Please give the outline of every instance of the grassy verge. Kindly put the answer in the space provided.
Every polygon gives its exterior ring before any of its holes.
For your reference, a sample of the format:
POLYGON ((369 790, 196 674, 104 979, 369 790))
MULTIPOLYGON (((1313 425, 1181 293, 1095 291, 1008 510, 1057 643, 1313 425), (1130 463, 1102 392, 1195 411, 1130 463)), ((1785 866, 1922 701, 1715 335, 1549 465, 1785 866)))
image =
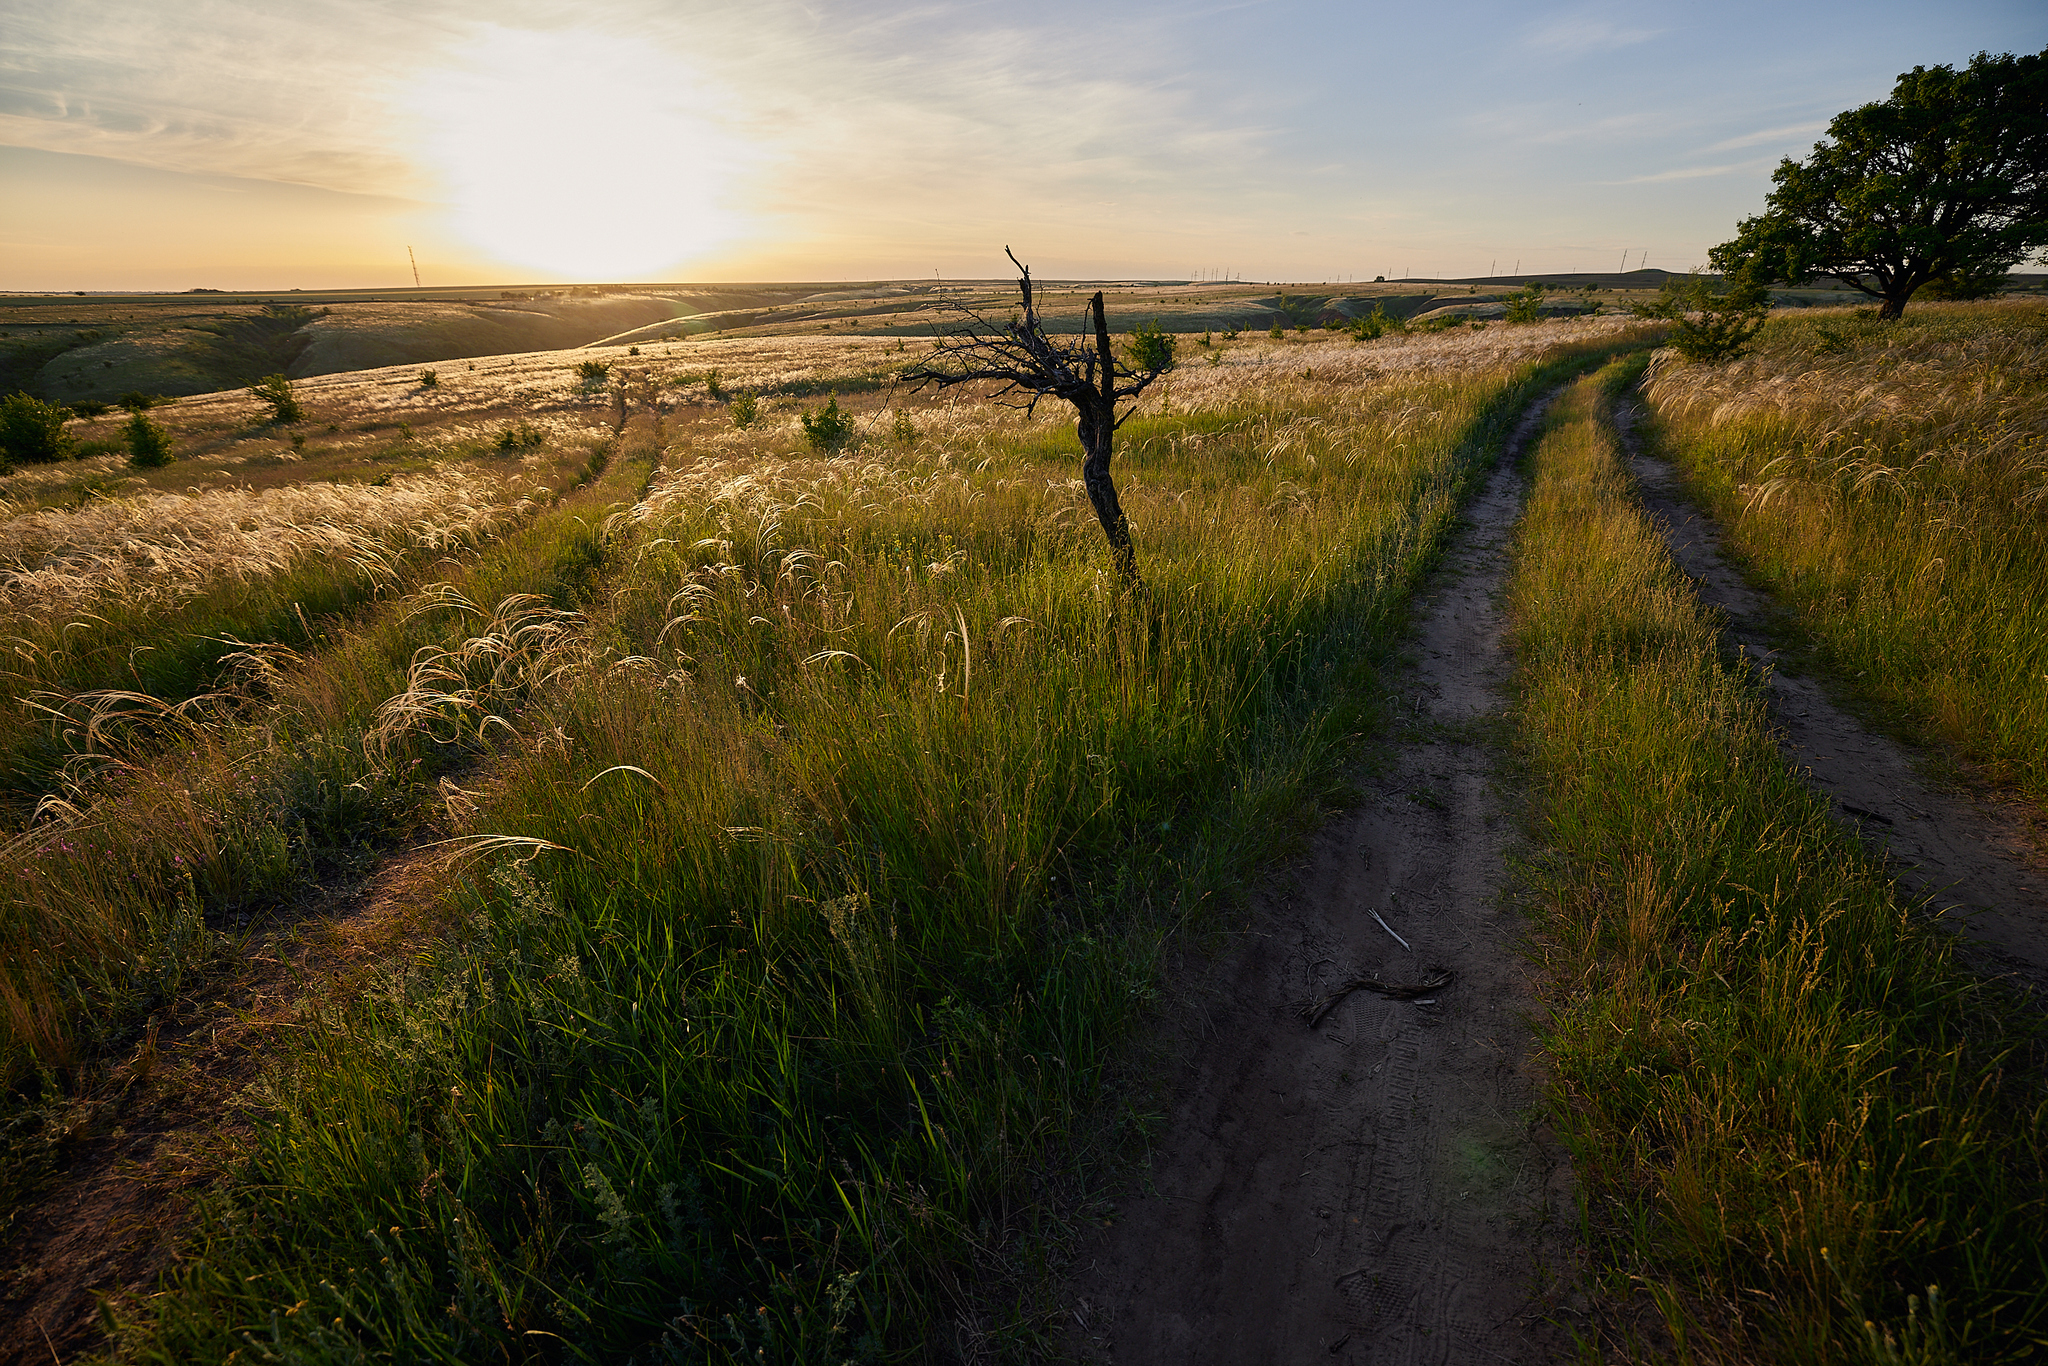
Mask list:
MULTIPOLYGON (((1556 998, 1543 1035, 1556 1072, 1556 1118, 1574 1156, 1610 1295, 1647 1295, 1679 1361, 2016 1361, 2045 1342, 2048 1266, 2040 1239, 2048 1129, 2037 1059, 1991 992, 1953 967, 1949 940, 1917 921, 1889 879, 1778 755, 1757 682, 1719 654, 1717 631, 1636 502, 1605 415, 1608 403, 1641 369, 1639 359, 1574 386, 1533 458, 1534 487, 1518 540, 1510 606, 1521 672, 1523 739, 1541 784, 1540 837, 1552 852, 1535 870, 1546 901, 1556 998)), ((1637 1352, 1625 1320, 1595 1350, 1637 1352)))
POLYGON ((142 1360, 249 1359, 860 1361, 912 1355, 948 1324, 969 1356, 1032 1329, 1023 1317, 980 1319, 963 1281, 1046 1213, 1032 1182, 1099 1096, 1111 1044, 1151 991, 1159 941, 1297 831, 1335 781, 1344 741, 1370 722, 1371 677, 1468 487, 1534 393, 1590 359, 1583 351, 1541 368, 1409 378, 1361 389, 1284 378, 1254 397, 1132 423, 1123 476, 1149 587, 1140 599, 1115 590, 1074 471, 1073 438, 1046 424, 927 425, 909 448, 825 462, 789 450, 786 437, 740 435, 662 481, 634 516, 625 567, 592 626, 592 648, 479 795, 478 832, 554 847, 477 880, 464 934, 322 1022, 271 1082, 256 1151, 180 1274, 128 1331, 127 1352, 142 1360))
POLYGON ((1731 546, 1777 600, 1824 667, 1873 710, 1920 742, 1950 748, 2037 800, 2048 799, 2048 368, 2048 309, 2036 303, 1918 306, 1896 324, 1840 314, 1773 319, 1752 358, 1731 367, 1663 365, 1646 389, 1657 413, 1652 434, 1725 529, 1731 546))

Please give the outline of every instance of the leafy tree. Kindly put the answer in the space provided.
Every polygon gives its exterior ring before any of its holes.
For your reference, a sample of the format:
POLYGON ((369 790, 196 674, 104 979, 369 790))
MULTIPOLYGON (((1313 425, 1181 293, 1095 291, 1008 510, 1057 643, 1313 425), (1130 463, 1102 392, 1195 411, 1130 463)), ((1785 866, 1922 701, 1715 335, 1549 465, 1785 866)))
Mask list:
POLYGON ((270 405, 272 411, 271 422, 278 424, 294 424, 303 420, 304 412, 289 378, 281 373, 268 376, 247 389, 252 396, 270 405))
POLYGON ((123 427, 123 439, 129 451, 129 462, 136 467, 149 468, 160 467, 169 463, 173 457, 167 432, 141 412, 135 412, 123 427))
POLYGON ((1764 323, 1768 309, 1768 294, 1759 284, 1740 280, 1725 290, 1716 290, 1709 281, 1696 274, 1683 280, 1668 277, 1656 301, 1633 306, 1636 316, 1667 321, 1672 324, 1671 345, 1688 360, 1713 365, 1738 357, 1764 323))
POLYGON ((70 412, 62 407, 46 403, 25 393, 15 393, 0 402, 0 458, 8 462, 49 463, 65 459, 69 453, 70 438, 63 428, 70 412))
POLYGON ((1117 415, 1118 403, 1135 399, 1173 365, 1173 346, 1133 339, 1125 348, 1127 359, 1119 359, 1110 338, 1102 292, 1091 297, 1083 327, 1092 322, 1092 333, 1069 342, 1049 336, 1038 313, 1029 271, 1006 249, 1006 253, 1020 271, 1021 313, 1001 326, 966 308, 963 321, 938 338, 931 353, 901 377, 916 388, 988 381, 997 385, 993 397, 1029 412, 1048 395, 1071 403, 1078 412, 1077 430, 1084 453, 1082 469, 1085 486, 1109 544, 1121 579, 1133 587, 1140 585, 1134 545, 1110 470, 1114 432, 1130 414, 1117 415))
POLYGON ((1742 221, 1736 237, 1709 253, 1715 268, 1756 281, 1803 282, 1818 274, 1833 277, 1882 302, 1880 318, 1897 319, 1916 290, 1935 280, 1979 288, 2048 242, 2048 52, 2027 57, 1978 55, 1963 72, 1944 65, 1901 74, 1890 99, 1838 114, 1806 162, 1781 161, 1764 214, 1742 221))

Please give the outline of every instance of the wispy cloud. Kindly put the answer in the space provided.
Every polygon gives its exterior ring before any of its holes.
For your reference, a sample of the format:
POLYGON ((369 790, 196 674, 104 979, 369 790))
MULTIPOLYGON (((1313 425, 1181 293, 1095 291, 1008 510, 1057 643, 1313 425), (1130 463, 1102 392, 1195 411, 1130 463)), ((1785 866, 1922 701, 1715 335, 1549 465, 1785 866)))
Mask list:
POLYGON ((1617 185, 1647 184, 1706 178, 1755 171, 1768 167, 1771 162, 1752 160, 1720 165, 1678 168, 1650 174, 1641 175, 1601 183, 1617 185))
POLYGON ((1781 142, 1825 131, 1828 125, 1826 121, 1816 121, 1763 130, 1722 141, 1704 149, 1708 153, 1729 151, 1747 147, 1781 142))
POLYGON ((1639 44, 1657 36, 1660 30, 1619 23, 1591 15, 1581 13, 1554 17, 1533 26, 1527 31, 1526 44, 1537 51, 1555 55, 1572 56, 1615 50, 1639 44))

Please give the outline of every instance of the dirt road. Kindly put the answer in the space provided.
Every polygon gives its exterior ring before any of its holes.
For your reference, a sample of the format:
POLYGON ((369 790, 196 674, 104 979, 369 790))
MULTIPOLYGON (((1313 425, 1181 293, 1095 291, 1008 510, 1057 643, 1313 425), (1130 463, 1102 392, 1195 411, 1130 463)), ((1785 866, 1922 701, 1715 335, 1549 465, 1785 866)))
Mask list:
MULTIPOLYGON (((1836 813, 1889 853, 1892 870, 1904 887, 1923 896, 1965 935, 1964 958, 1975 971, 2008 978, 2048 1008, 2048 860, 2019 807, 1959 791, 1926 777, 1912 749, 1869 729, 1830 702, 1819 682, 1774 668, 1769 677, 1772 717, 1783 733, 1786 752, 1836 804, 1836 813)), ((1767 603, 1724 558, 1716 525, 1686 500, 1679 472, 1633 437, 1639 401, 1629 394, 1616 406, 1616 424, 1648 512, 1664 532, 1679 565, 1693 580, 1702 600, 1728 614, 1727 636, 1755 659, 1776 661, 1766 627, 1767 603)))
MULTIPOLYGON (((1396 687, 1413 702, 1412 726, 1360 809, 1329 821, 1306 858, 1254 898, 1240 937, 1205 967, 1171 1015, 1182 1064, 1147 1193, 1126 1202, 1116 1223, 1080 1253, 1067 1293, 1077 1356, 1121 1364, 1545 1362, 1566 1356, 1565 1334, 1550 1321, 1577 1259, 1566 1159, 1533 1122, 1540 1085, 1531 1068, 1531 967, 1518 953, 1524 924, 1504 899, 1513 823, 1492 722, 1507 709, 1509 669, 1497 599, 1523 482, 1507 460, 1490 478, 1422 604, 1415 665, 1396 687), (1357 990, 1311 1030, 1300 1006, 1363 972, 1402 984, 1426 980, 1433 967, 1452 971, 1452 983, 1410 1002, 1357 990)), ((1534 429, 1533 410, 1516 436, 1517 449, 1534 429)))

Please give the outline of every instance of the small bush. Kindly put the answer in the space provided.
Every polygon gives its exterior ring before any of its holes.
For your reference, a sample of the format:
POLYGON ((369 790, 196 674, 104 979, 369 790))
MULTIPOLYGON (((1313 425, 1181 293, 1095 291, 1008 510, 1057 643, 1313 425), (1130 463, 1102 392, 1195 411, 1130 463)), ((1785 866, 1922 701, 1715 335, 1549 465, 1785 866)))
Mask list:
POLYGON ((1275 321, 1271 326, 1269 333, 1270 339, 1281 339, 1285 336, 1284 328, 1281 322, 1275 321))
POLYGON ((841 450, 854 436, 853 416, 840 408, 834 396, 825 408, 816 413, 806 411, 800 414, 799 420, 807 443, 815 450, 831 453, 841 450))
POLYGON ((110 405, 101 402, 81 401, 68 404, 70 412, 81 419, 95 419, 108 413, 110 405))
POLYGON ((594 385, 602 383, 609 375, 610 363, 597 360, 588 360, 578 364, 577 373, 581 381, 586 385, 594 385))
POLYGON ((1240 329, 1234 326, 1222 332, 1224 341, 1234 341, 1240 336, 1240 329))
POLYGON ((628 352, 629 356, 636 357, 641 354, 639 346, 631 346, 628 352))
POLYGON ((72 441, 63 428, 69 414, 66 409, 46 403, 25 393, 15 393, 0 403, 0 457, 10 462, 33 463, 51 463, 67 458, 72 441))
POLYGON ((1399 325, 1386 313, 1383 302, 1376 302, 1370 315, 1354 320, 1348 331, 1356 341, 1376 340, 1399 325))
POLYGON ((1539 282, 1533 282, 1524 288, 1509 295, 1506 301, 1505 320, 1510 323, 1523 324, 1540 322, 1543 316, 1544 286, 1539 282))
POLYGON ((1633 311, 1640 317, 1669 321, 1673 326, 1669 344, 1688 361, 1715 366, 1741 356, 1764 323, 1768 309, 1768 293, 1759 286, 1739 282, 1718 293, 1706 279, 1695 275, 1683 280, 1667 279, 1656 301, 1635 306, 1633 311))
POLYGON ((501 430, 495 442, 497 449, 504 451, 514 451, 534 449, 545 443, 546 431, 531 423, 522 421, 501 430))
POLYGON ((140 412, 145 411, 166 401, 165 396, 136 391, 130 391, 120 396, 116 406, 131 412, 140 412))
POLYGON ((744 392, 733 399, 730 406, 731 417, 735 426, 743 429, 749 427, 757 420, 759 413, 758 401, 755 395, 744 392))
POLYGON ((437 371, 431 369, 423 369, 419 376, 419 386, 424 389, 433 389, 438 388, 439 382, 437 371))
POLYGON ((124 425, 122 433, 130 464, 139 468, 156 468, 169 464, 173 458, 169 437, 165 429, 148 418, 145 413, 135 412, 124 425))
POLYGON ((728 396, 722 386, 720 370, 713 368, 703 377, 709 396, 715 401, 725 401, 728 396))
POLYGON ((1142 372, 1166 371, 1174 367, 1177 344, 1177 336, 1165 330, 1156 319, 1135 329, 1126 345, 1126 354, 1135 368, 1142 372))
POLYGON ((247 390, 251 395, 269 405, 271 409, 270 421, 274 424, 294 424, 304 419, 304 412, 289 378, 281 373, 268 376, 247 390))
POLYGON ((907 409, 896 409, 892 422, 892 437, 900 445, 907 446, 915 442, 919 433, 907 409))

